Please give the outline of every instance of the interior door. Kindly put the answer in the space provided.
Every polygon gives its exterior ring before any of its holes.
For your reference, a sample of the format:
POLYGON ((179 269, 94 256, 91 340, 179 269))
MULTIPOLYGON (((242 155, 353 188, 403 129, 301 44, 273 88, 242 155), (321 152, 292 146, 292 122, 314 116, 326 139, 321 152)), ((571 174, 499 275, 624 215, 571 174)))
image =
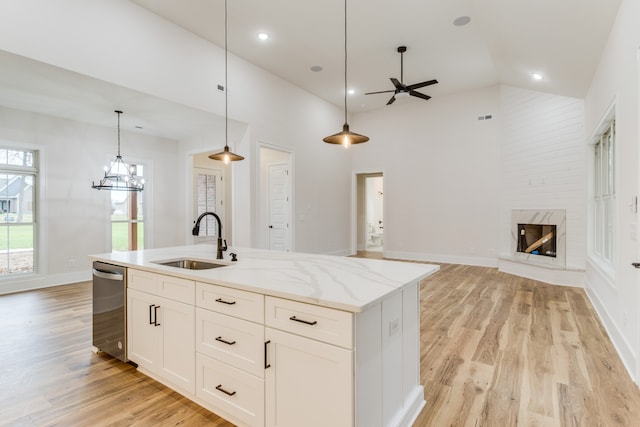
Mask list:
POLYGON ((288 240, 289 218, 289 175, 288 166, 286 163, 269 165, 269 249, 273 250, 290 251, 288 240))
MULTIPOLYGON (((220 218, 223 230, 225 229, 224 200, 225 195, 223 182, 224 178, 224 171, 220 169, 199 167, 193 169, 194 177, 194 210, 196 217, 205 212, 215 212, 220 218)), ((212 216, 206 216, 201 223, 200 234, 197 241, 214 241, 217 237, 217 223, 212 216)))

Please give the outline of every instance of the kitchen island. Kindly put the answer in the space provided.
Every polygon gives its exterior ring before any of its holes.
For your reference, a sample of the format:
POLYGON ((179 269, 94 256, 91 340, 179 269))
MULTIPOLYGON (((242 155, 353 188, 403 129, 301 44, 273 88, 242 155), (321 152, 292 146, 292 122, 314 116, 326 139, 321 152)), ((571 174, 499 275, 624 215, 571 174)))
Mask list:
POLYGON ((215 247, 208 244, 178 247, 92 255, 92 259, 128 268, 127 279, 127 328, 128 358, 137 364, 139 370, 165 384, 226 419, 243 426, 409 426, 425 404, 419 372, 420 348, 419 282, 439 269, 434 265, 237 248, 237 261, 231 261, 227 251, 224 260, 215 260, 215 247), (218 268, 192 270, 162 264, 184 258, 225 265, 218 268))

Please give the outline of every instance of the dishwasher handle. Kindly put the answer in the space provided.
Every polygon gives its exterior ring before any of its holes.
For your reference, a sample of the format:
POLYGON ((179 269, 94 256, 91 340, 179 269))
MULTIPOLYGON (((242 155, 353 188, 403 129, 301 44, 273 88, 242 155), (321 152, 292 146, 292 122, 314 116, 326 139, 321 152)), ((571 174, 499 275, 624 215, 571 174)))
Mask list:
POLYGON ((111 280, 120 281, 124 279, 124 275, 120 273, 109 272, 98 270, 94 268, 93 271, 93 276, 101 278, 111 280))

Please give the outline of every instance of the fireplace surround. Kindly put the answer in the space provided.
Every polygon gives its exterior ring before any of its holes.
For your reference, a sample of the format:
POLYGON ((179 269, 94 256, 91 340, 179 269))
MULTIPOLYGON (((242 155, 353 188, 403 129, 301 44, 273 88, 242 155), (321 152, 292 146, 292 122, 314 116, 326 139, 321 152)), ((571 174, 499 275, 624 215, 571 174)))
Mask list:
POLYGON ((561 268, 565 267, 566 239, 566 211, 561 209, 551 210, 511 210, 511 255, 516 261, 538 265, 556 266, 561 268))

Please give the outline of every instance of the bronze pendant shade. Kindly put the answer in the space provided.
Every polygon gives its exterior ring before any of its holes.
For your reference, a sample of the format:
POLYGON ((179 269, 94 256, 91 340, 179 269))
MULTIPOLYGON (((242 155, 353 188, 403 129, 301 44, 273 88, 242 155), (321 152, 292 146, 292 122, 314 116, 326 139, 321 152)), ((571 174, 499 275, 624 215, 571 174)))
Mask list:
POLYGON ((225 143, 224 150, 208 156, 210 159, 223 161, 226 164, 232 161, 239 161, 244 159, 244 157, 230 151, 228 144, 228 67, 228 63, 227 26, 228 17, 227 8, 227 0, 225 0, 225 10, 224 15, 225 19, 224 23, 225 31, 225 83, 224 91, 225 97, 225 143))
POLYGON ((324 142, 334 144, 342 144, 346 147, 352 144, 357 144, 367 142, 369 137, 352 132, 349 130, 349 126, 347 122, 347 63, 348 65, 347 56, 347 0, 345 0, 344 5, 344 113, 345 119, 342 132, 337 133, 324 138, 323 139, 324 142))

